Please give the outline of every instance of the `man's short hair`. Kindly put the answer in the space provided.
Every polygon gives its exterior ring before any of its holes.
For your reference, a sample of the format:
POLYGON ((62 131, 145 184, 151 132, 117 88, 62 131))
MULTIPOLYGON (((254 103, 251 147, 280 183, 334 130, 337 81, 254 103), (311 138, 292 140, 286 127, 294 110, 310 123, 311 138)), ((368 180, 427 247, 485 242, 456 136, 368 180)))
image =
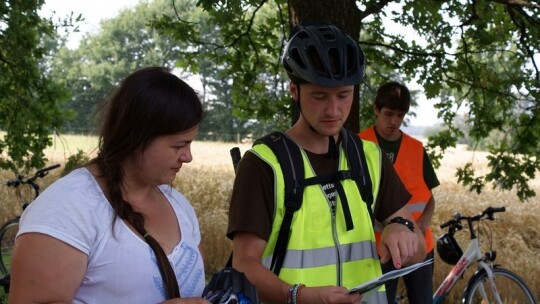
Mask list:
POLYGON ((379 110, 385 107, 392 110, 397 110, 402 111, 406 113, 409 111, 411 100, 411 96, 408 88, 404 85, 398 82, 392 81, 393 82, 388 82, 380 86, 377 92, 375 99, 375 105, 379 110))

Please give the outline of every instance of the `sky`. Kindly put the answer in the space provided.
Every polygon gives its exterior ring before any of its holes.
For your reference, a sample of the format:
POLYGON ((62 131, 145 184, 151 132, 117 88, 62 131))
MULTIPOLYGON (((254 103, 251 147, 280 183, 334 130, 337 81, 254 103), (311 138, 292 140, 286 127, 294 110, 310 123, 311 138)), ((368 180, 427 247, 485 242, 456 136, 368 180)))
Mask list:
POLYGON ((45 0, 45 3, 42 7, 40 14, 45 17, 55 16, 53 20, 66 17, 72 12, 75 17, 80 14, 84 17, 85 21, 80 24, 80 33, 71 33, 69 47, 76 47, 83 34, 89 32, 96 32, 99 28, 99 23, 101 19, 113 18, 123 9, 132 7, 138 4, 141 0, 94 0, 90 1, 86 0, 45 0))
MULTIPOLYGON (((54 11, 54 20, 68 16, 72 11, 76 17, 80 13, 86 19, 80 26, 80 32, 70 34, 70 38, 68 44, 69 47, 75 48, 84 33, 91 32, 96 32, 99 28, 99 20, 115 17, 121 10, 135 6, 142 0, 94 0, 90 1, 86 0, 46 0, 41 10, 42 16, 47 17, 52 16, 54 11)), ((416 118, 409 117, 412 126, 430 126, 435 125, 438 121, 436 115, 436 111, 433 106, 434 101, 428 101, 422 96, 418 99, 419 106, 412 109, 416 114, 416 118)), ((418 85, 412 84, 406 84, 411 88, 419 89, 418 85)))

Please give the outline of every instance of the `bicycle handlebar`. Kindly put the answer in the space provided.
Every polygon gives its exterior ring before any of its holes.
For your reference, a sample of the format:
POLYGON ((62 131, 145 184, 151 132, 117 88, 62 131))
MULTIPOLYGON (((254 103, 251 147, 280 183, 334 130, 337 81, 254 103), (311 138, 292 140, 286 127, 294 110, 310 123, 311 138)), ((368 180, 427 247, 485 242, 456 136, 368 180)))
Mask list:
POLYGON ((54 164, 54 165, 44 168, 40 169, 34 173, 33 177, 27 178, 25 180, 25 177, 21 175, 16 175, 18 176, 14 179, 8 180, 5 184, 8 186, 13 187, 17 187, 21 184, 31 184, 38 178, 42 178, 46 176, 49 172, 49 171, 57 168, 60 167, 60 164, 54 164))
POLYGON ((38 177, 42 178, 49 173, 47 172, 54 169, 60 167, 60 164, 54 164, 54 165, 38 170, 34 175, 33 180, 34 180, 38 177))
POLYGON ((455 227, 461 228, 461 221, 466 220, 472 222, 478 221, 485 217, 490 220, 494 220, 494 213, 500 212, 504 212, 506 211, 505 207, 489 207, 485 209, 485 210, 478 214, 473 216, 463 216, 459 213, 454 214, 452 219, 440 225, 440 228, 445 228, 451 225, 455 227))

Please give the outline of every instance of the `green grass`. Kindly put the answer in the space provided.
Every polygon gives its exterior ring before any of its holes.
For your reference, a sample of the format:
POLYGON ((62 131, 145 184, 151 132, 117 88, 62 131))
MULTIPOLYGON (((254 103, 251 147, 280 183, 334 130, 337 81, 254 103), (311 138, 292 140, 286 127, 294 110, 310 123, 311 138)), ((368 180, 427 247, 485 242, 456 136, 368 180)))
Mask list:
POLYGON ((4 287, 0 287, 0 304, 8 303, 8 294, 5 292, 4 287))
POLYGON ((11 253, 2 253, 2 257, 3 265, 8 269, 10 269, 11 263, 11 253))

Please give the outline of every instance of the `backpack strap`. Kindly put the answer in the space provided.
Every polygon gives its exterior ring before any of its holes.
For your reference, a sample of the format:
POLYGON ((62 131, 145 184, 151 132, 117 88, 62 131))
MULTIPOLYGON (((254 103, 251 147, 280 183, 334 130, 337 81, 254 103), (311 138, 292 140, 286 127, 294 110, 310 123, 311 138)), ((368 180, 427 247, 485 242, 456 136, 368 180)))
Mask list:
POLYGON ((257 140, 254 145, 262 142, 272 149, 279 162, 283 172, 285 189, 285 213, 280 228, 273 255, 270 269, 278 276, 283 264, 290 235, 290 228, 294 213, 299 210, 302 204, 303 192, 306 185, 304 177, 304 168, 301 153, 299 147, 289 138, 281 132, 276 131, 257 140))
POLYGON ((373 206, 374 200, 372 189, 372 183, 365 154, 363 148, 363 143, 359 136, 347 130, 343 129, 342 128, 341 133, 342 142, 346 152, 350 170, 351 178, 356 181, 359 190, 363 201, 367 204, 368 211, 370 215, 373 224, 374 216, 372 206, 373 206))

